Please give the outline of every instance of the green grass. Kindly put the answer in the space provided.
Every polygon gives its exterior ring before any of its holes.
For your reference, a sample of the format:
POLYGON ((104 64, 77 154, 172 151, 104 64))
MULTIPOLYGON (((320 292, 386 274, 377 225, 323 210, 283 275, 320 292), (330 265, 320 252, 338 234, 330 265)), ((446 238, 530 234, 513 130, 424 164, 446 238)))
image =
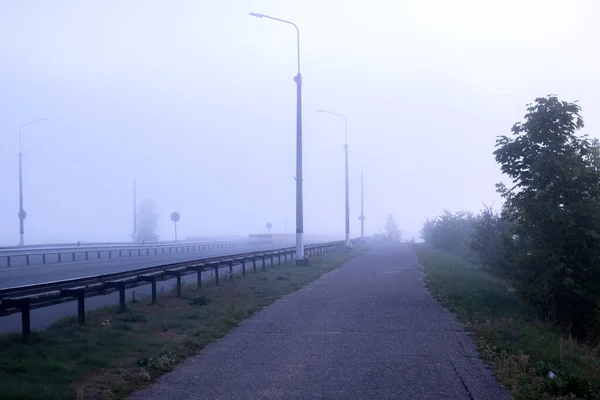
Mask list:
POLYGON ((87 313, 85 326, 78 326, 76 318, 65 318, 46 330, 35 332, 27 343, 23 343, 19 334, 0 335, 0 396, 3 400, 118 399, 150 383, 163 373, 170 371, 186 357, 196 353, 207 344, 223 336, 240 322, 284 295, 294 291, 341 265, 345 261, 366 251, 367 247, 359 245, 349 252, 341 251, 313 257, 309 267, 296 267, 291 264, 270 267, 255 274, 249 271, 245 279, 237 275, 232 282, 224 279, 220 288, 207 283, 200 292, 189 286, 183 287, 181 299, 172 292, 160 293, 156 306, 150 305, 147 298, 128 305, 128 312, 118 315, 113 307, 87 313))
POLYGON ((594 348, 576 342, 553 326, 536 320, 534 311, 524 303, 502 282, 485 273, 476 266, 452 254, 435 250, 422 243, 411 246, 425 269, 427 287, 437 300, 448 309, 456 313, 461 321, 472 331, 482 358, 489 364, 503 384, 511 390, 515 399, 555 400, 560 399, 600 399, 600 345, 594 348), (554 380, 547 377, 549 370, 557 376, 554 380))

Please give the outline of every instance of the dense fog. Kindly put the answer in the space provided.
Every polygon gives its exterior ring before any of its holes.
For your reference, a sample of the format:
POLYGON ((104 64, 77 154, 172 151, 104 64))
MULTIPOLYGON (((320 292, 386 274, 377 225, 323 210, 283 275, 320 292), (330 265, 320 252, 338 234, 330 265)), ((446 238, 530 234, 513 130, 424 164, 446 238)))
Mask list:
POLYGON ((137 181, 137 204, 148 198, 155 202, 160 239, 172 240, 171 212, 180 212, 179 235, 243 235, 268 232, 265 223, 272 222, 272 233, 295 232, 296 62, 296 32, 291 26, 247 15, 252 11, 294 21, 300 28, 304 135, 304 231, 308 234, 344 235, 344 120, 315 111, 322 108, 346 116, 348 124, 351 235, 359 236, 361 152, 364 171, 364 204, 367 235, 382 230, 388 215, 393 213, 406 237, 418 236, 424 220, 440 213, 442 209, 478 211, 484 204, 501 204, 493 184, 504 179, 492 155, 496 136, 509 133, 512 123, 522 119, 526 104, 550 93, 582 105, 588 133, 595 137, 599 127, 598 5, 593 1, 572 1, 567 8, 559 1, 416 1, 394 2, 240 1, 38 1, 6 1, 0 4, 0 185, 0 246, 19 243, 18 163, 20 126, 40 118, 47 119, 22 129, 23 187, 26 243, 130 240, 133 226, 133 180, 137 181))

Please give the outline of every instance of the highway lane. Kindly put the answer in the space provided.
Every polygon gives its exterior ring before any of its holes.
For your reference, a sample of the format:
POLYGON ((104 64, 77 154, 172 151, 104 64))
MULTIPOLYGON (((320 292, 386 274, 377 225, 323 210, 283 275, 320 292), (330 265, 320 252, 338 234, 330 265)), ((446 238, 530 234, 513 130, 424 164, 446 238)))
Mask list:
MULTIPOLYGON (((41 330, 46 328, 56 321, 66 317, 77 315, 77 302, 74 301, 43 308, 31 310, 31 330, 41 330)), ((86 311, 96 310, 103 307, 119 305, 118 291, 109 295, 87 298, 85 302, 86 311)), ((21 321, 21 313, 0 317, 0 333, 20 333, 22 328, 21 321)), ((138 301, 151 297, 151 288, 149 284, 135 288, 126 290, 126 302, 131 303, 135 297, 138 301)), ((171 279, 157 283, 157 293, 172 291, 177 280, 171 279)), ((196 284, 196 275, 192 274, 182 277, 183 282, 189 284, 196 284)), ((206 271, 202 273, 202 278, 204 282, 214 279, 214 271, 206 271)), ((219 274, 222 279, 228 277, 229 272, 228 268, 221 268, 219 274)), ((233 269, 234 274, 241 274, 241 265, 236 265, 233 269)), ((251 263, 247 264, 247 274, 253 273, 251 263)), ((277 245, 267 246, 271 249, 285 247, 281 245, 277 245)), ((259 272, 262 268, 262 261, 257 263, 257 269, 259 272)), ((222 255, 233 254, 222 251, 222 255)), ((267 268, 270 264, 270 260, 266 260, 267 268)), ((266 246, 262 246, 262 250, 266 250, 266 246)))
POLYGON ((247 240, 246 238, 240 238, 230 240, 222 239, 195 241, 161 242, 151 242, 145 243, 141 242, 121 243, 111 243, 60 245, 40 245, 36 247, 12 247, 0 248, 0 255, 5 256, 10 255, 15 256, 29 254, 40 254, 46 251, 52 252, 63 251, 67 253, 71 251, 94 251, 98 249, 114 249, 127 248, 182 247, 190 246, 196 244, 228 243, 235 242, 241 242, 247 240))
POLYGON ((51 249, 51 248, 20 250, 0 250, 0 268, 10 268, 18 266, 22 266, 38 264, 54 264, 63 262, 88 261, 103 259, 128 257, 145 255, 150 256, 167 253, 183 253, 193 251, 200 251, 206 248, 218 246, 225 246, 230 247, 231 244, 241 245, 242 241, 205 241, 201 242, 182 242, 175 244, 119 245, 115 245, 100 247, 89 247, 85 246, 70 248, 51 249))
MULTIPOLYGON (((261 244, 250 244, 230 249, 217 249, 200 252, 190 253, 166 254, 162 256, 117 259, 57 264, 53 265, 36 265, 4 269, 0 269, 0 288, 4 288, 87 276, 126 271, 172 263, 196 260, 198 259, 258 251, 265 251, 294 246, 294 243, 285 243, 261 244)), ((61 318, 77 315, 77 301, 67 302, 49 307, 31 310, 31 330, 43 330, 61 318)), ((99 296, 86 299, 85 306, 87 311, 109 306, 115 306, 119 303, 118 292, 105 296, 99 296)), ((21 332, 21 313, 17 313, 8 316, 0 317, 0 333, 21 332)), ((152 295, 150 285, 146 285, 126 290, 126 300, 130 303, 134 298, 138 300, 146 298, 152 295)), ((157 291, 165 292, 173 289, 176 279, 157 282, 157 291)), ((203 281, 214 280, 214 271, 205 271, 202 275, 203 281)), ((196 275, 192 274, 182 278, 183 282, 192 284, 196 283, 196 275)), ((228 268, 222 268, 219 275, 225 278, 228 274, 228 268)), ((241 274, 241 266, 237 265, 233 267, 234 274, 241 274)), ((324 242, 321 240, 306 240, 305 244, 314 244, 324 242)), ((252 266, 247 264, 247 273, 252 273, 252 266)), ((257 262, 257 269, 262 269, 262 262, 257 262)))
MULTIPOLYGON (((143 244, 143 241, 122 242, 80 242, 79 246, 77 242, 67 243, 53 243, 26 245, 0 246, 0 253, 6 251, 16 251, 21 252, 29 250, 50 249, 67 249, 83 247, 108 247, 131 246, 139 246, 143 244)), ((197 242, 202 242, 237 241, 247 240, 247 237, 242 235, 232 236, 206 236, 191 240, 186 239, 175 242, 174 240, 167 240, 152 242, 145 242, 146 245, 160 245, 183 244, 197 242)))
POLYGON ((121 272, 166 264, 189 261, 205 258, 273 249, 294 246, 289 243, 275 243, 273 244, 249 244, 233 248, 214 249, 197 252, 168 254, 115 259, 107 259, 56 264, 34 265, 0 269, 0 289, 19 286, 97 275, 121 272))

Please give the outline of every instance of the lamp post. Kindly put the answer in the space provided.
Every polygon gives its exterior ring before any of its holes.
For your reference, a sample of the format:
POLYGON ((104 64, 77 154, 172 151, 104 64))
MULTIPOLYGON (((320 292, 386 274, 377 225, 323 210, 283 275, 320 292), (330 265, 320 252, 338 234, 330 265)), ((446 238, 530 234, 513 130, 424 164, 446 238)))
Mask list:
POLYGON ((299 29, 293 22, 257 13, 251 13, 248 15, 260 18, 265 18, 291 25, 296 29, 297 35, 297 74, 294 79, 297 87, 297 103, 296 112, 297 116, 296 127, 296 265, 308 265, 308 260, 304 255, 303 230, 303 190, 302 167, 302 114, 301 95, 302 77, 300 71, 300 46, 299 29))
POLYGON ((358 155, 361 157, 361 170, 360 174, 361 178, 361 214, 359 218, 358 218, 361 222, 361 241, 364 241, 364 222, 365 218, 364 213, 364 185, 363 164, 363 154, 354 152, 352 153, 358 155))
POLYGON ((19 213, 18 213, 20 229, 20 239, 19 243, 22 247, 24 244, 24 221, 27 215, 24 209, 23 204, 23 193, 22 170, 22 160, 23 156, 22 149, 22 132, 25 127, 33 124, 39 122, 45 121, 45 118, 40 118, 25 124, 20 127, 19 132, 19 213))
POLYGON ((361 241, 364 241, 364 222, 365 218, 364 213, 364 183, 363 168, 363 164, 362 155, 361 158, 361 215, 359 218, 361 222, 361 241))
POLYGON ((345 150, 345 242, 346 248, 351 248, 350 239, 350 228, 349 205, 349 188, 348 165, 348 152, 347 121, 345 117, 341 114, 336 113, 325 110, 320 109, 316 111, 333 115, 341 118, 344 120, 345 128, 345 142, 344 146, 345 150))

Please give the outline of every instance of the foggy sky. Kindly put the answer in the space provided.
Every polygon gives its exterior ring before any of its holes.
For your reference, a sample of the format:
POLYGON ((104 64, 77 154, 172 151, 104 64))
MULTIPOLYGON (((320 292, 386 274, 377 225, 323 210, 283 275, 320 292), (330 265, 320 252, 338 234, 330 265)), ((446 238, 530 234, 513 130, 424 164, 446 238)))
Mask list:
POLYGON ((597 24, 600 8, 593 0, 572 2, 540 0, 502 1, 359 1, 225 0, 123 1, 6 0, 0 3, 0 245, 18 244, 18 130, 21 125, 42 116, 48 120, 25 128, 23 144, 24 189, 27 242, 128 240, 132 230, 132 180, 137 179, 139 199, 153 197, 159 213, 161 239, 172 239, 171 211, 180 211, 179 236, 195 234, 245 234, 266 231, 265 222, 272 221, 274 232, 295 232, 295 31, 291 26, 248 16, 249 11, 292 20, 300 27, 303 86, 305 232, 344 234, 344 183, 343 120, 314 111, 323 107, 348 117, 350 159, 350 203, 352 236, 359 236, 360 194, 360 151, 364 156, 366 230, 370 235, 393 212, 406 236, 417 236, 423 220, 446 209, 478 211, 483 204, 502 203, 493 185, 502 179, 492 154, 496 135, 508 134, 513 123, 522 119, 527 102, 552 93, 567 101, 580 100, 588 134, 597 138, 600 125, 600 29, 597 24))

